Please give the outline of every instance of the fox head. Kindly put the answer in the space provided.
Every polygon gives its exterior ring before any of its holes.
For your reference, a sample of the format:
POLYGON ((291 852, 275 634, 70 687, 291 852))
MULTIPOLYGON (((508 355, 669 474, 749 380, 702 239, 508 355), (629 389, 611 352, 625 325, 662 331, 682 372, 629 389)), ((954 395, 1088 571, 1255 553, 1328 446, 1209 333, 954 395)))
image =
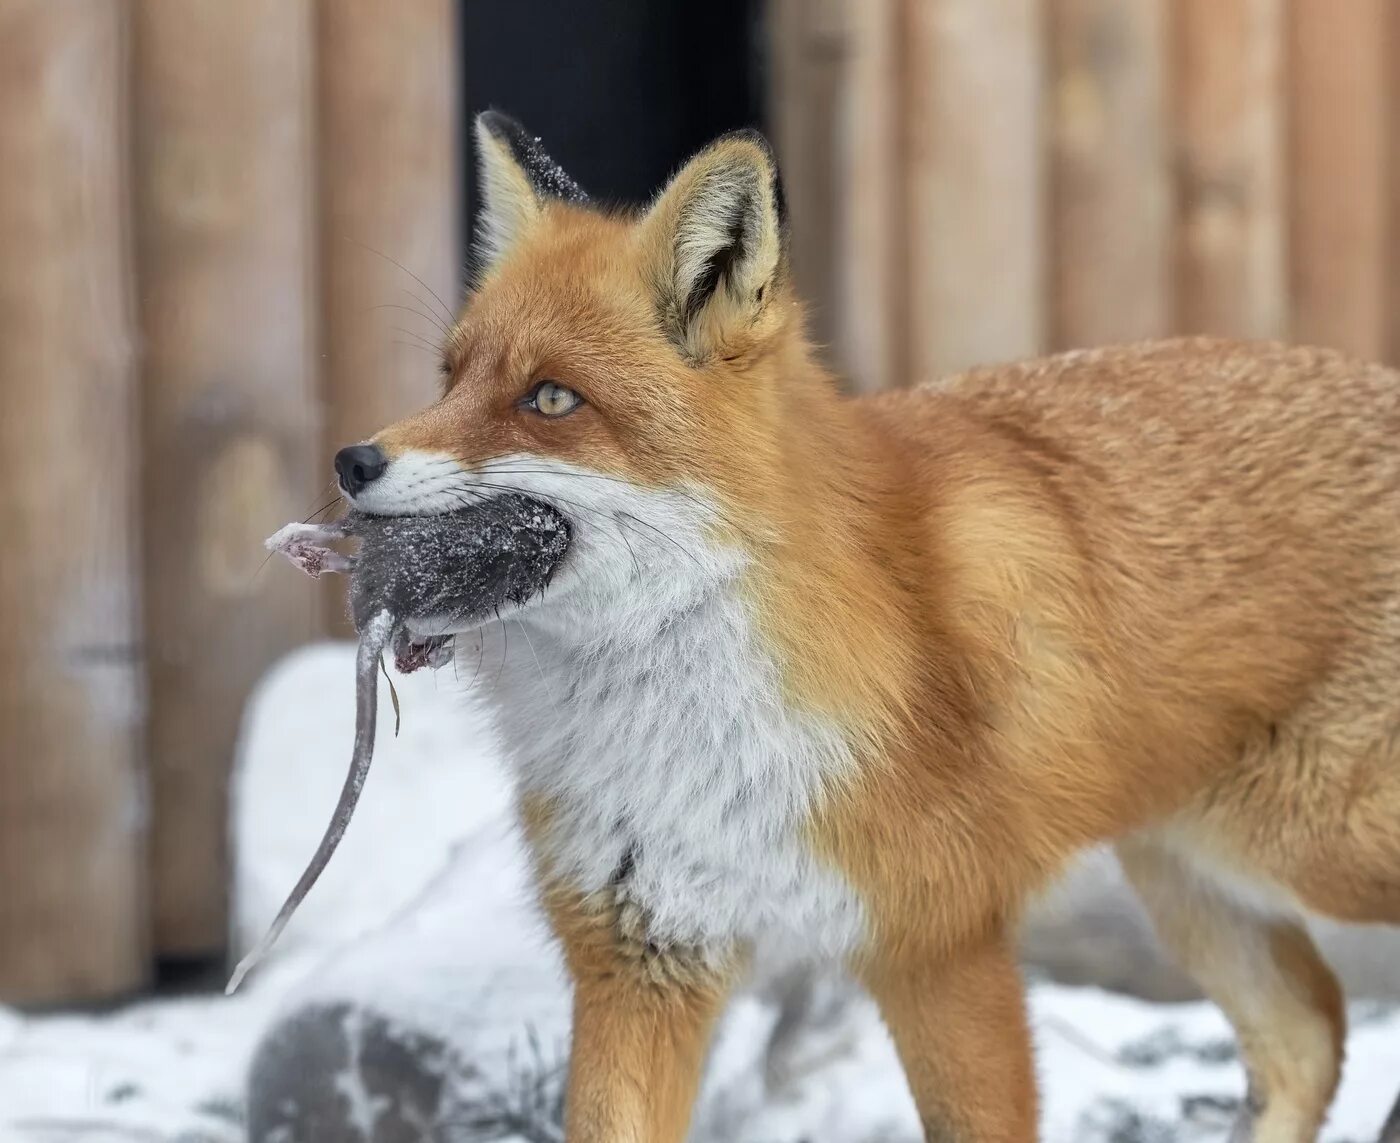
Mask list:
POLYGON ((750 130, 723 136, 688 162, 645 210, 629 213, 600 209, 519 124, 493 111, 475 121, 482 201, 478 242, 479 277, 443 347, 444 392, 433 405, 343 452, 337 464, 344 493, 355 508, 370 514, 419 515, 447 512, 513 490, 548 502, 568 518, 574 542, 550 594, 626 592, 643 576, 654 589, 676 590, 729 573, 730 555, 761 534, 771 518, 787 425, 804 418, 802 317, 789 285, 782 193, 773 153, 761 135, 750 130))

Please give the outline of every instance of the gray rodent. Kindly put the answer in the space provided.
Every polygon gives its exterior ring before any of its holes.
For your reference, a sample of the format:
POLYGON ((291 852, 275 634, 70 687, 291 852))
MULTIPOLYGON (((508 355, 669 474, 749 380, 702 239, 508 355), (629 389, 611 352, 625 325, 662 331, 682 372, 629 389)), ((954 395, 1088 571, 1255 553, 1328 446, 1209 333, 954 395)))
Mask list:
POLYGON ((509 492, 449 513, 427 516, 381 517, 351 511, 330 526, 289 525, 267 540, 268 549, 285 555, 314 578, 326 571, 350 571, 349 611, 359 636, 356 665, 356 728, 350 768, 330 822, 312 858, 264 937, 236 966, 226 989, 229 994, 267 953, 331 859, 350 822, 371 763, 376 729, 378 668, 385 648, 393 646, 397 667, 404 672, 444 662, 451 632, 486 618, 505 604, 521 605, 547 588, 569 547, 569 522, 550 505, 520 494, 509 492), (341 538, 358 539, 358 554, 349 558, 324 545, 341 538))

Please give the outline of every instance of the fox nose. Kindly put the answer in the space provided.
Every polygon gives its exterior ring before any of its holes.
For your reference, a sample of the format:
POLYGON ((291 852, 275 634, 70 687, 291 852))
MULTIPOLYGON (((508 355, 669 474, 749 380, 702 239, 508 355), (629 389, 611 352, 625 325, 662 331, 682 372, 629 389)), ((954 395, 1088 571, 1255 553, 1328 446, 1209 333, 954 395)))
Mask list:
POLYGON ((377 446, 370 444, 358 444, 339 449, 334 460, 334 465, 341 487, 352 497, 358 494, 367 485, 380 477, 388 468, 388 460, 377 446))

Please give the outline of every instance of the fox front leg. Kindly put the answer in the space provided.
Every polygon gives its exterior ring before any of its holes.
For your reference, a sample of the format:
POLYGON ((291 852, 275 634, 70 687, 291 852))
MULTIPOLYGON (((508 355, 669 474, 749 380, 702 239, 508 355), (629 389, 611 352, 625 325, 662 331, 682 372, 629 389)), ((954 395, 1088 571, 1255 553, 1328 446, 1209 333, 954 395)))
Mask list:
POLYGON ((690 951, 658 949, 641 938, 625 909, 557 887, 546 886, 544 902, 562 946, 574 988, 572 1041, 565 1107, 565 1143, 685 1143, 712 1030, 730 989, 735 966, 715 963, 690 951))
POLYGON ((860 972, 894 1038, 929 1143, 1034 1143, 1037 1137, 1036 1091, 1022 983, 1014 956, 1006 940, 993 940, 941 963, 936 955, 910 955, 910 950, 872 956, 860 972))
POLYGON ((566 1143, 616 1143, 620 1140, 644 1140, 648 1143, 683 1143, 687 1135, 710 1035, 726 990, 716 982, 700 986, 634 978, 626 982, 603 972, 574 974, 574 1023, 566 1105, 566 1143))
POLYGON ((343 521, 326 524, 293 523, 285 526, 266 540, 265 545, 269 551, 282 554, 307 575, 317 579, 323 573, 347 573, 354 568, 354 558, 336 551, 327 544, 345 537, 349 533, 343 521))

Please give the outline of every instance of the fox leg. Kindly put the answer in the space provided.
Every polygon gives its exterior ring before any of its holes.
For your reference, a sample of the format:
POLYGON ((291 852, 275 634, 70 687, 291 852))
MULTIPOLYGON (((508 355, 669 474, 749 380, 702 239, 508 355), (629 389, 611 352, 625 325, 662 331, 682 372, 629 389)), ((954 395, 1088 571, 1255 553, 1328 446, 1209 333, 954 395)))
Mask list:
POLYGON ((641 921, 630 907, 592 902, 555 888, 544 898, 574 984, 572 1044, 565 1107, 566 1143, 682 1143, 686 1136, 713 1028, 727 997, 734 965, 688 949, 660 949, 646 941, 641 921))
POLYGON ((966 952, 948 963, 906 953, 894 957, 878 953, 861 967, 861 978, 876 1000, 894 1040, 929 1143, 1033 1143, 1037 1133, 1035 1084, 1023 986, 1013 952, 1000 941, 966 952))
POLYGON ((719 987, 662 985, 599 972, 575 976, 574 1027, 566 1103, 566 1138, 569 1143, 681 1143, 686 1137, 712 1028, 722 1003, 723 992, 719 987))
POLYGON ((1345 1014, 1340 988, 1302 925, 1292 918, 1267 915, 1251 908, 1165 847, 1145 837, 1119 843, 1121 865, 1150 913, 1162 941, 1229 1018, 1237 1034, 1248 1077, 1248 1101, 1231 1138, 1237 1143, 1310 1143, 1315 1140, 1339 1081, 1345 1033, 1345 1014))

